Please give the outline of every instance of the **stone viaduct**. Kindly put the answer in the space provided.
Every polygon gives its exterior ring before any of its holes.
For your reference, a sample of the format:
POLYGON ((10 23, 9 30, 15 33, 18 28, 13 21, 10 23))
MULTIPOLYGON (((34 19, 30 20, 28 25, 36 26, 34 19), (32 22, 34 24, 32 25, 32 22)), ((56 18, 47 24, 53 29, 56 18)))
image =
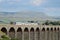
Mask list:
POLYGON ((25 24, 20 25, 10 24, 0 24, 0 30, 6 34, 11 38, 18 38, 20 40, 60 40, 60 26, 47 25, 40 25, 36 24, 35 26, 35 24, 31 25, 33 24, 29 25, 23 25, 25 24))

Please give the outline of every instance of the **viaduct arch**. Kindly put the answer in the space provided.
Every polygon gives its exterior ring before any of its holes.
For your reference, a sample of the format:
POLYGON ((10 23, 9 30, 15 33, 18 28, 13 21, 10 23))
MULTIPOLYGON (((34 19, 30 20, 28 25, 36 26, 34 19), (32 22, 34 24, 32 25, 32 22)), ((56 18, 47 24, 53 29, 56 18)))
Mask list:
POLYGON ((9 30, 9 35, 11 38, 15 38, 15 30, 12 26, 9 30))
POLYGON ((4 27, 2 27, 1 30, 3 32, 6 34, 7 34, 7 29, 4 27))
POLYGON ((17 39, 23 40, 22 39, 22 29, 19 27, 17 30, 17 39))
POLYGON ((0 23, 0 30, 6 34, 11 38, 18 38, 18 40, 60 40, 60 26, 55 26, 51 25, 53 26, 49 25, 15 25, 5 24, 1 25, 0 23))

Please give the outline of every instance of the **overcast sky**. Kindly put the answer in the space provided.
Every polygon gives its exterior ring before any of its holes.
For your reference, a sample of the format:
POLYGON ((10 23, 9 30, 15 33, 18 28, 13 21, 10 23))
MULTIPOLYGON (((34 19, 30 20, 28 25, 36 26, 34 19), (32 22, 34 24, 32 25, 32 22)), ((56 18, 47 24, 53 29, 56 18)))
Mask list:
POLYGON ((51 16, 60 16, 60 0, 0 0, 0 12, 6 12, 4 11, 9 12, 14 12, 27 11, 38 11, 43 12, 51 16))

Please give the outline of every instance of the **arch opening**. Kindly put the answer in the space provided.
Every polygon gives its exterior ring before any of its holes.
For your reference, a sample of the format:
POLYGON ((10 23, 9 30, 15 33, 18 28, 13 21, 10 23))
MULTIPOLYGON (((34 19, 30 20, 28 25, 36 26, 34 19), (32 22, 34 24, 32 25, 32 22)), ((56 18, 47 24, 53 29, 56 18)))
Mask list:
POLYGON ((51 28, 51 31, 53 31, 53 28, 51 28))
POLYGON ((24 31, 24 40, 29 40, 29 32, 28 28, 25 28, 24 31))
POLYGON ((45 28, 42 28, 42 31, 45 31, 45 28))
POLYGON ((19 28, 17 30, 17 38, 18 40, 22 40, 22 30, 23 29, 19 28))
POLYGON ((53 33, 53 28, 50 28, 50 39, 52 40, 54 35, 53 36, 54 31, 53 33))
POLYGON ((32 28, 31 27, 30 32, 34 32, 34 28, 32 28))
POLYGON ((47 31, 49 31, 49 28, 47 28, 47 31))
POLYGON ((23 29, 19 28, 18 27, 17 32, 22 32, 22 30, 23 29))
POLYGON ((14 28, 10 28, 9 32, 15 32, 15 29, 14 28))
POLYGON ((39 28, 36 28, 36 33, 35 31, 36 35, 36 40, 40 40, 40 34, 39 30, 40 32, 39 28))
POLYGON ((27 27, 26 29, 25 27, 24 32, 28 32, 29 31, 27 27))
POLYGON ((49 28, 47 28, 46 33, 47 33, 46 38, 47 36, 47 40, 49 40, 50 33, 49 28))
POLYGON ((15 38, 15 30, 12 26, 12 29, 11 27, 9 31, 9 35, 11 38, 15 38))
POLYGON ((59 28, 56 29, 59 31, 59 28))
POLYGON ((7 30, 4 26, 1 30, 3 33, 7 34, 7 30))
POLYGON ((42 40, 45 40, 45 28, 42 28, 41 32, 41 36, 42 40))
POLYGON ((30 31, 30 40, 34 40, 34 28, 31 28, 30 31))
POLYGON ((54 28, 54 31, 56 31, 56 28, 54 28))
POLYGON ((36 28, 36 31, 39 31, 39 28, 36 28))

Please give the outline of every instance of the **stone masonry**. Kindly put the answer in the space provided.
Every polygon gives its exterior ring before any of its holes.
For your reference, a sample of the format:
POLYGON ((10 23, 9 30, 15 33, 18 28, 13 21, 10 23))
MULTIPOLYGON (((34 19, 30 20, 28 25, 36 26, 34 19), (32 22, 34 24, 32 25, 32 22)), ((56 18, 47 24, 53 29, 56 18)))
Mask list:
POLYGON ((11 38, 18 38, 20 40, 60 40, 60 26, 54 25, 56 26, 50 25, 37 25, 39 24, 35 25, 23 25, 25 24, 20 25, 10 24, 0 24, 0 30, 6 34, 11 38))

